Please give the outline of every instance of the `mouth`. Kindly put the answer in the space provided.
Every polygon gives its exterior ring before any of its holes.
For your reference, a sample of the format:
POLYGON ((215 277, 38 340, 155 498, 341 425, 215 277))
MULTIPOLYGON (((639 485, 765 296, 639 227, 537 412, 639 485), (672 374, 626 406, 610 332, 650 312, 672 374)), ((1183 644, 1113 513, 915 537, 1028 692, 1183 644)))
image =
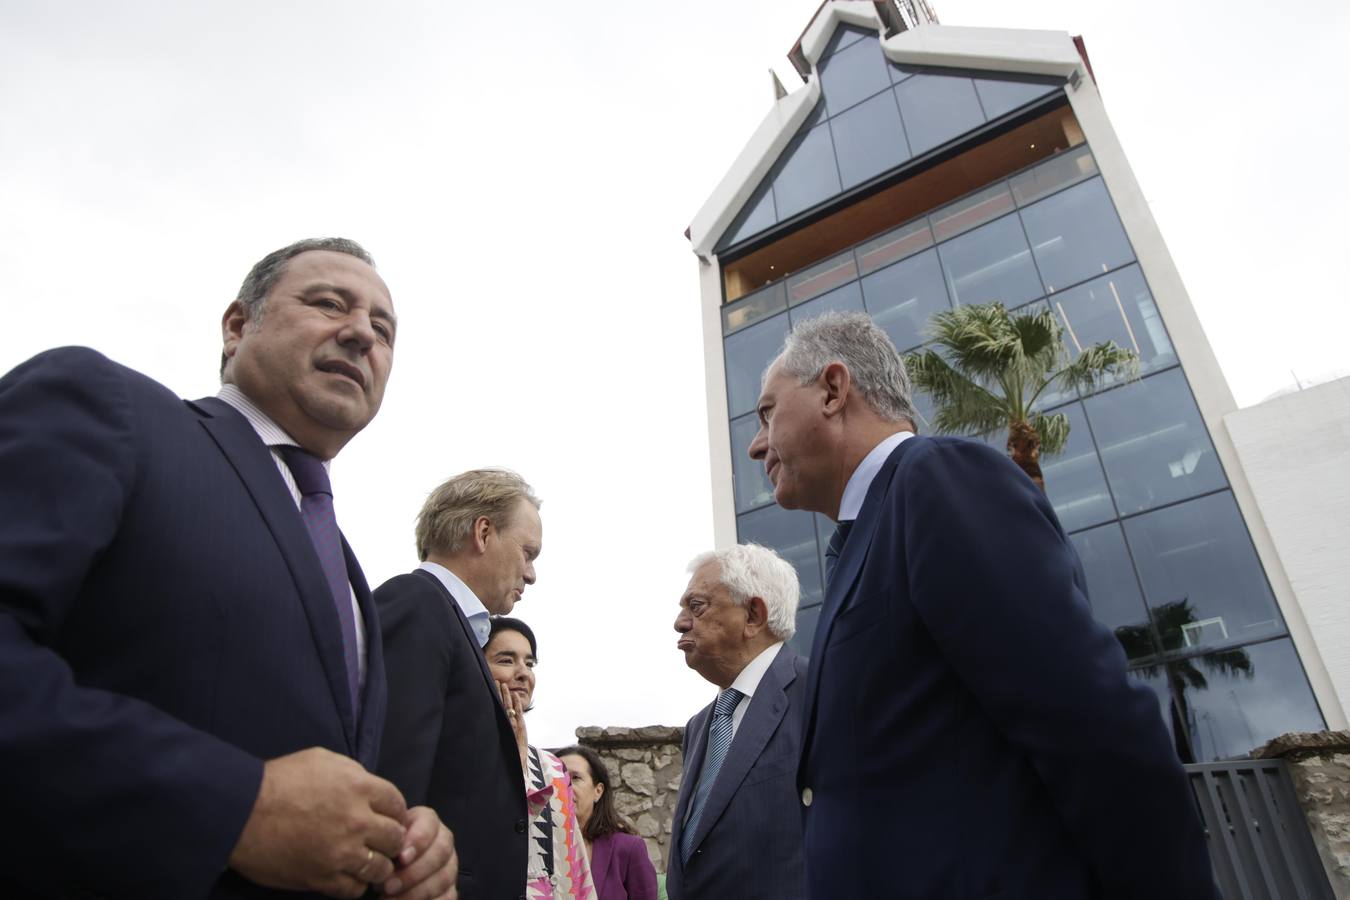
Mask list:
POLYGON ((779 463, 774 462, 766 465, 766 476, 772 485, 776 486, 776 474, 779 468, 779 463))
POLYGON ((512 694, 515 694, 524 697, 528 692, 526 688, 520 687, 512 687, 509 689, 512 694))
POLYGON ((316 366, 320 371, 345 377, 354 382, 364 390, 366 384, 366 377, 364 373, 359 367, 344 360, 335 358, 320 363, 316 366))
POLYGON ((694 642, 691 640, 686 638, 684 639, 680 639, 677 643, 677 649, 687 653, 694 648, 694 642))

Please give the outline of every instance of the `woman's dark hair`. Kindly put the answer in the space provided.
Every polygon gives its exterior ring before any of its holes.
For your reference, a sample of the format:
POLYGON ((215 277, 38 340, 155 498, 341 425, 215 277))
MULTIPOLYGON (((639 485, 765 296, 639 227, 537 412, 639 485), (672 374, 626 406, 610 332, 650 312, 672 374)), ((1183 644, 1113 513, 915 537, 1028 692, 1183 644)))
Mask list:
POLYGON ((615 807, 607 767, 599 755, 591 748, 580 745, 573 745, 553 752, 559 757, 574 755, 584 758, 590 770, 593 782, 604 786, 604 790, 595 804, 590 818, 584 827, 583 832, 585 839, 592 842, 601 837, 614 833, 636 834, 635 830, 624 818, 619 815, 615 807))
POLYGON ((487 644, 501 631, 516 631, 525 637, 530 647, 531 655, 538 659, 536 638, 531 628, 524 622, 515 618, 503 616, 491 617, 490 631, 487 644))

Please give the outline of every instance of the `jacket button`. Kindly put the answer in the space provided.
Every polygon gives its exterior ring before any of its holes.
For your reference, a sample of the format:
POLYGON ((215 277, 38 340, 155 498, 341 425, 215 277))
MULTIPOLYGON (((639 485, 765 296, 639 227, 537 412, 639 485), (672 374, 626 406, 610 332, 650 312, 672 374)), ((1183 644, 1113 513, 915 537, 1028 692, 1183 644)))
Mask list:
POLYGON ((801 799, 803 806, 810 807, 813 799, 813 794, 810 787, 807 787, 802 790, 801 799))
POLYGON ((521 834, 525 832, 526 824, 524 820, 518 820, 515 824, 515 829, 516 833, 521 834))

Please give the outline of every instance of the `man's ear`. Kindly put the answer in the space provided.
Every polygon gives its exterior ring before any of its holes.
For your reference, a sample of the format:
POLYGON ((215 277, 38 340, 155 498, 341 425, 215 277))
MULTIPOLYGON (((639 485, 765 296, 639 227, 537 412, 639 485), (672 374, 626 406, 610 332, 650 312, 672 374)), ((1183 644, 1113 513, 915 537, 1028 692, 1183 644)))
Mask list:
POLYGON ((747 599, 745 606, 747 616, 746 623, 747 637, 754 637, 762 630, 767 628, 768 611, 766 602, 761 597, 753 596, 747 599))
POLYGON ((248 317, 241 303, 236 300, 229 304, 222 317, 222 352, 225 359, 233 358, 248 321, 248 317))
POLYGON ((472 543, 476 552, 480 554, 485 552, 487 542, 489 537, 494 532, 494 527, 489 519, 485 516, 481 516, 473 521, 471 536, 472 543))
POLYGON ((825 414, 830 417, 842 412, 851 392, 851 375, 844 363, 836 361, 829 364, 822 370, 819 381, 825 392, 825 414))

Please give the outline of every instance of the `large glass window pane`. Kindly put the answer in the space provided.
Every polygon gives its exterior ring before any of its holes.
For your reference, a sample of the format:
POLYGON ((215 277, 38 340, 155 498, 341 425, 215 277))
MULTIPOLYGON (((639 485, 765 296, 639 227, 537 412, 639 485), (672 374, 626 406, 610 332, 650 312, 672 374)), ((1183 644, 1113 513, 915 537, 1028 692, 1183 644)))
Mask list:
POLYGON ((738 517, 739 542, 754 542, 774 549, 796 568, 801 586, 800 606, 822 603, 822 579, 812 514, 801 510, 788 511, 774 505, 738 517))
POLYGON ((1084 404, 1119 511, 1124 516, 1222 488, 1227 482, 1181 369, 1174 369, 1089 397, 1084 404))
POLYGON ((1043 293, 1022 228, 1016 216, 1011 215, 990 223, 945 243, 939 248, 943 268, 953 301, 959 305, 972 305, 998 301, 1011 308, 1038 298, 1043 293))
POLYGON ((774 204, 774 198, 768 178, 765 182, 749 200, 728 232, 718 243, 719 250, 736 244, 772 226, 777 220, 774 204))
POLYGON ((911 157, 893 93, 888 91, 863 102, 831 119, 830 123, 843 187, 848 188, 861 183, 894 167, 911 157))
POLYGON ((840 185, 828 123, 823 123, 809 130, 794 148, 788 151, 788 155, 773 182, 773 188, 779 220, 784 220, 839 193, 840 185))
POLYGON ((793 305, 804 302, 833 290, 857 278, 858 274, 852 251, 845 252, 797 273, 787 279, 788 302, 793 305))
POLYGON ((793 638, 789 643, 797 653, 803 657, 809 657, 820 617, 821 607, 817 605, 809 608, 800 608, 796 619, 796 631, 793 638))
POLYGON ((822 89, 829 114, 834 115, 843 111, 889 87, 891 82, 878 40, 862 40, 840 50, 823 61, 820 71, 822 89))
POLYGON ((1167 666, 1174 689, 1181 700, 1175 716, 1187 726, 1197 763, 1243 757, 1273 738, 1288 732, 1318 732, 1326 727, 1291 641, 1283 639, 1171 663, 1167 666))
POLYGON ((950 308, 935 250, 931 249, 866 276, 862 281, 866 309, 890 337, 898 350, 904 352, 923 343, 926 325, 932 313, 950 308))
POLYGON ((858 246, 855 250, 860 274, 865 275, 894 262, 930 247, 934 242, 932 233, 926 218, 920 218, 889 231, 858 246))
POLYGON ((1026 171, 1011 178, 1010 183, 1015 199, 1020 206, 1025 206, 1052 192, 1095 176, 1098 170, 1086 144, 1081 144, 1076 148, 1062 152, 1026 171))
POLYGON ((1064 451, 1054 456, 1042 456, 1041 463, 1047 494, 1065 531, 1074 531, 1115 518, 1115 511, 1081 404, 1073 403, 1054 411, 1068 416, 1070 431, 1064 451))
POLYGON ((912 152, 917 155, 944 143, 981 125, 985 120, 971 78, 926 74, 919 74, 902 82, 895 87, 900 106, 901 114, 912 152))
POLYGON ((1123 528, 1165 651, 1179 651, 1249 641, 1281 633, 1284 629, 1264 573, 1231 493, 1226 491, 1125 520, 1123 528))
POLYGON ((974 84, 987 118, 992 120, 1025 105, 1038 98, 1059 90, 1058 86, 1009 81, 974 79, 974 84))
POLYGON ((791 323, 794 327, 798 324, 827 312, 833 311, 844 312, 864 312, 862 293, 859 283, 855 281, 808 302, 795 307, 790 312, 791 323))
POLYGON ((1134 256, 1102 180, 1097 178, 1053 195, 1023 209, 1021 213, 1043 281, 1050 292, 1060 290, 1091 277, 1107 272, 1132 260, 1134 256))
POLYGON ((942 241, 1006 214, 1015 208, 1011 194, 1006 183, 1001 182, 952 203, 929 215, 937 241, 942 241))
POLYGON ((935 403, 929 395, 923 392, 915 391, 912 398, 920 419, 916 424, 918 434, 932 435, 936 433, 933 426, 933 422, 936 411, 935 403))
POLYGON ((759 396, 763 371, 781 349, 789 329, 788 315, 780 315, 728 336, 724 342, 729 411, 729 416, 733 417, 752 411, 759 396))
POLYGON ((875 39, 877 36, 875 32, 868 32, 859 28, 845 25, 837 27, 822 55, 822 59, 827 58, 837 51, 849 46, 861 39, 869 36, 875 39))
POLYGON ((1132 265, 1054 296, 1051 300, 1064 328, 1065 343, 1075 359, 1085 347, 1108 340, 1138 355, 1141 375, 1176 365, 1178 361, 1157 308, 1137 265, 1132 265))
POLYGON ((1151 630, 1148 614, 1120 527, 1114 522, 1103 526, 1073 534, 1071 539, 1082 563, 1094 618, 1114 632, 1130 660, 1157 656, 1159 648, 1151 630))
POLYGON ((743 512, 761 507, 773 501, 773 489, 767 477, 762 463, 748 457, 748 448, 758 430, 758 417, 753 413, 730 422, 734 493, 737 512, 743 512))
POLYGON ((767 286, 724 307, 722 311, 724 334, 729 334, 742 329, 782 311, 786 306, 786 298, 782 283, 778 282, 767 286))

